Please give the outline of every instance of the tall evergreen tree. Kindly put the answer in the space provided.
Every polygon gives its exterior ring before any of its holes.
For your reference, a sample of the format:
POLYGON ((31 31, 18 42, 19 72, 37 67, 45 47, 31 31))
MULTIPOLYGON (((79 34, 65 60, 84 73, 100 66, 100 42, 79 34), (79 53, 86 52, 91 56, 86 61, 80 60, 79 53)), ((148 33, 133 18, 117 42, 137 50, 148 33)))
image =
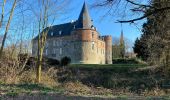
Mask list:
MULTIPOLYGON (((137 52, 139 57, 140 55, 143 59, 155 64, 159 64, 162 63, 162 59, 167 59, 166 61, 166 63, 169 63, 169 57, 168 55, 168 59, 167 56, 168 54, 169 56, 169 49, 170 43, 169 45, 170 37, 170 25, 167 23, 170 23, 170 12, 169 10, 165 10, 156 13, 152 15, 147 17, 147 21, 143 26, 143 33, 140 39, 135 42, 134 52, 135 50, 136 54, 137 52)), ((170 5, 170 2, 167 0, 153 0, 152 3, 153 8, 148 9, 146 13, 146 14, 151 12, 155 10, 156 9, 160 9, 166 7, 170 5)))

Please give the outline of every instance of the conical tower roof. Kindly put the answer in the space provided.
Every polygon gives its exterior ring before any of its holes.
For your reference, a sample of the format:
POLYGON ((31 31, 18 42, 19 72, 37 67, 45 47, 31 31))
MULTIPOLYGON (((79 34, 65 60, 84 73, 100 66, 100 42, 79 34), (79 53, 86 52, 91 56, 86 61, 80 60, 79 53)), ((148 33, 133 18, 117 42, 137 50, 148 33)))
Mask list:
POLYGON ((87 2, 84 2, 83 7, 79 16, 76 27, 77 28, 89 29, 92 28, 93 25, 90 17, 86 3, 87 2))
POLYGON ((123 30, 121 30, 120 43, 120 45, 124 45, 124 39, 123 30))

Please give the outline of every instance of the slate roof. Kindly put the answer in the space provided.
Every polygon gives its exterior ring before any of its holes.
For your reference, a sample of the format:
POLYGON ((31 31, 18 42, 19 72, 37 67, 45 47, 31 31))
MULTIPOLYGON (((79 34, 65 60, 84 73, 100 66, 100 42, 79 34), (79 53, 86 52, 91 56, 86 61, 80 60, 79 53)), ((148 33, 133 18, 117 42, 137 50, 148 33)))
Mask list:
MULTIPOLYGON (((47 38, 54 37, 58 37, 70 35, 72 30, 74 30, 75 24, 76 26, 76 22, 77 21, 73 22, 57 25, 51 26, 48 32, 47 37, 47 38), (61 35, 60 33, 61 31, 61 35)), ((47 27, 44 31, 48 29, 50 27, 47 27)), ((34 38, 34 39, 38 39, 38 36, 34 38)))
POLYGON ((57 25, 52 26, 49 31, 47 36, 49 37, 53 37, 54 36, 58 37, 63 36, 70 35, 72 30, 74 30, 74 29, 76 22, 72 22, 68 23, 57 25), (51 34, 53 31, 53 36, 51 34), (61 35, 60 33, 61 30, 61 35))
MULTIPOLYGON (((48 32, 47 37, 47 38, 54 37, 58 37, 70 35, 72 30, 77 29, 91 29, 93 25, 89 14, 88 11, 88 9, 86 4, 84 1, 83 7, 79 16, 78 20, 74 22, 71 22, 63 24, 51 26, 48 32), (61 35, 60 33, 61 31, 61 35)), ((47 28, 42 31, 44 31, 48 29, 50 27, 47 27, 47 28)), ((34 38, 34 39, 38 39, 38 36, 34 38)))

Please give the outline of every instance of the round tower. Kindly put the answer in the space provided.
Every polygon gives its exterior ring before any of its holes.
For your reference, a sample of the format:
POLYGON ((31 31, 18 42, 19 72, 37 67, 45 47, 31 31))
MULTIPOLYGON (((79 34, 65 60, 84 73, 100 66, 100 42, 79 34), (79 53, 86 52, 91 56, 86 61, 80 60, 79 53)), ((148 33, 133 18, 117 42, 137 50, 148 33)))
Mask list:
POLYGON ((106 64, 112 64, 112 36, 108 35, 109 36, 104 36, 105 44, 105 54, 106 60, 106 64))
POLYGON ((97 49, 97 44, 98 34, 95 30, 91 29, 78 29, 74 30, 74 31, 72 35, 73 37, 74 42, 75 40, 77 44, 76 45, 77 48, 75 50, 76 58, 79 58, 76 60, 80 60, 79 64, 80 63, 85 64, 96 64, 100 63, 98 62, 97 51, 96 53, 97 49))
POLYGON ((72 39, 74 42, 75 48, 74 50, 76 55, 75 56, 76 61, 74 62, 85 64, 96 64, 100 63, 98 61, 97 51, 96 53, 97 49, 97 45, 98 33, 93 25, 92 21, 90 17, 86 3, 84 3, 78 19, 76 22, 75 27, 72 33, 72 39))

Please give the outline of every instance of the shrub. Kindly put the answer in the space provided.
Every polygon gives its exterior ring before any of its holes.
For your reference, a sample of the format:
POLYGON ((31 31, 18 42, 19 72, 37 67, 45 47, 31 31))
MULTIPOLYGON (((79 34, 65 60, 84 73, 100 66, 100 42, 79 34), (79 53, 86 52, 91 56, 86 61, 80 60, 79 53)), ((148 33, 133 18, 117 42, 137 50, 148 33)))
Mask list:
POLYGON ((44 58, 46 63, 50 65, 59 65, 60 63, 61 62, 55 59, 49 58, 44 58))
POLYGON ((67 57, 63 57, 61 60, 61 66, 65 66, 71 63, 71 58, 67 57))
MULTIPOLYGON (((53 87, 58 86, 58 83, 55 79, 57 78, 56 73, 57 75, 57 69, 56 69, 53 67, 49 68, 45 70, 42 70, 42 74, 41 72, 42 75, 40 84, 41 84, 48 87, 53 87)), ((26 71, 23 72, 22 75, 21 74, 19 78, 18 76, 19 80, 19 83, 24 84, 35 84, 36 82, 36 70, 31 68, 30 70, 26 71)))

